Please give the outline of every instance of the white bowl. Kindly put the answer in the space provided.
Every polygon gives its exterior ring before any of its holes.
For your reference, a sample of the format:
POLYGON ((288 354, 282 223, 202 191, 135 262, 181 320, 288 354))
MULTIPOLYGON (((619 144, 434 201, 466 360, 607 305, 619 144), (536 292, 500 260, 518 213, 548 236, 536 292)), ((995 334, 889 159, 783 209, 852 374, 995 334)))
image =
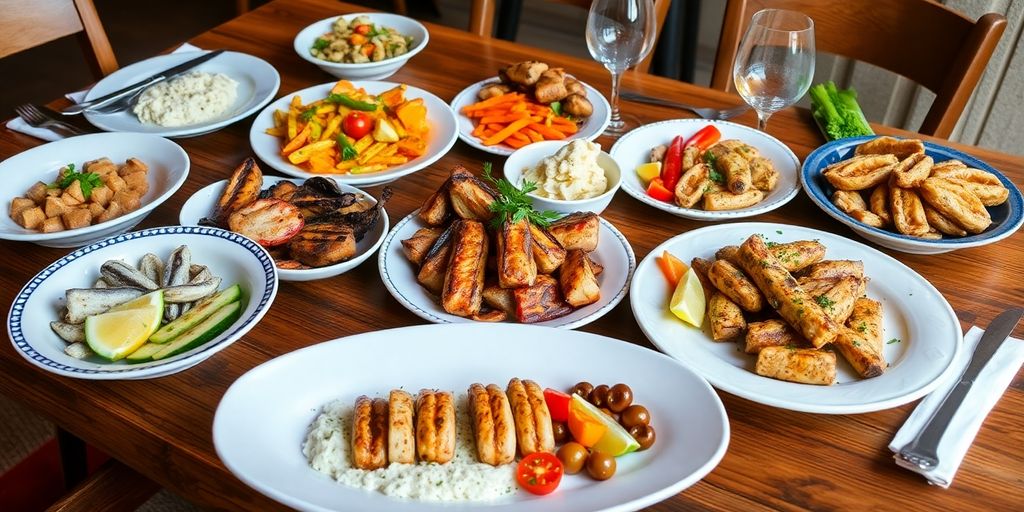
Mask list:
POLYGON ((312 56, 310 50, 315 40, 319 37, 332 31, 333 24, 339 16, 335 16, 321 20, 308 26, 297 34, 294 40, 294 48, 300 57, 316 65, 326 72, 336 77, 353 80, 379 80, 389 77, 400 69, 407 61, 425 48, 429 40, 429 33, 424 25, 410 18, 396 14, 378 13, 357 13, 344 15, 346 19, 367 15, 376 25, 397 30, 401 35, 413 37, 413 43, 408 53, 378 62, 358 63, 335 63, 312 56))
MULTIPOLYGON (((562 200, 542 197, 533 193, 529 193, 535 208, 540 211, 550 210, 565 214, 581 211, 589 211, 599 214, 609 205, 614 195, 620 187, 622 174, 619 166, 613 158, 606 152, 602 151, 598 158, 598 164, 604 171, 609 185, 606 191, 600 195, 592 198, 577 200, 562 200)), ((545 158, 554 154, 570 142, 566 141, 543 141, 527 145, 517 150, 506 160, 503 170, 505 177, 516 186, 521 186, 525 170, 536 166, 545 158)))
MULTIPOLYGON (((356 267, 375 253, 382 243, 389 230, 389 219, 386 211, 383 211, 380 219, 372 229, 366 233, 362 240, 357 243, 357 255, 351 259, 332 265, 307 269, 286 269, 278 268, 278 275, 282 281, 308 281, 328 278, 342 274, 356 267)), ((198 225, 199 220, 212 214, 214 207, 228 180, 221 180, 205 187, 193 194, 182 206, 179 216, 180 225, 198 225)), ((355 187, 343 184, 338 184, 342 191, 363 195, 372 204, 376 204, 378 200, 371 195, 355 187)), ((299 185, 300 180, 271 176, 264 176, 263 183, 265 188, 282 181, 292 181, 299 185)))
POLYGON ((23 196, 35 182, 53 183, 61 167, 73 162, 79 169, 85 161, 107 157, 118 165, 133 156, 148 165, 149 190, 141 199, 141 207, 116 219, 82 228, 51 233, 44 233, 23 228, 5 213, 0 220, 0 239, 32 242, 43 246, 64 248, 82 246, 129 230, 141 222, 152 210, 172 196, 184 182, 189 172, 190 161, 184 150, 173 141, 154 135, 134 133, 97 133, 64 139, 33 148, 0 162, 0 175, 5 176, 6 207, 14 197, 23 196))
POLYGON ((76 250, 49 265, 27 283, 14 299, 8 317, 8 332, 15 351, 36 366, 55 374, 88 380, 112 380, 162 377, 191 367, 205 360, 239 339, 255 326, 270 308, 278 290, 278 277, 271 257, 267 251, 247 237, 217 228, 172 226, 148 229, 119 235, 76 250), (213 274, 223 279, 222 289, 237 283, 241 287, 245 303, 241 315, 229 329, 215 338, 182 354, 158 361, 134 364, 124 361, 110 362, 93 355, 85 359, 76 359, 64 353, 66 343, 49 328, 49 321, 56 320, 67 289, 91 286, 99 276, 99 268, 107 260, 120 258, 134 265, 145 253, 153 253, 164 259, 179 245, 188 245, 195 262, 208 266, 213 274))

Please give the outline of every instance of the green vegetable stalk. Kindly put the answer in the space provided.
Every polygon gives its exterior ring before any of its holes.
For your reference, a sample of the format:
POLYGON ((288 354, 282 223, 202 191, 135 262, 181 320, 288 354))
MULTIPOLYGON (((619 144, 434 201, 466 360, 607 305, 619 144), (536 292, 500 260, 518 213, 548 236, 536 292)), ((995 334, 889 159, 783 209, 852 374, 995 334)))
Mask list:
POLYGON ((812 114, 828 139, 830 140, 874 134, 856 100, 857 94, 852 88, 844 90, 839 90, 832 81, 810 87, 809 91, 812 107, 812 114))
POLYGON ((331 94, 327 97, 327 101, 333 103, 342 105, 353 110, 368 111, 375 111, 378 107, 377 103, 366 102, 355 99, 345 94, 331 94))

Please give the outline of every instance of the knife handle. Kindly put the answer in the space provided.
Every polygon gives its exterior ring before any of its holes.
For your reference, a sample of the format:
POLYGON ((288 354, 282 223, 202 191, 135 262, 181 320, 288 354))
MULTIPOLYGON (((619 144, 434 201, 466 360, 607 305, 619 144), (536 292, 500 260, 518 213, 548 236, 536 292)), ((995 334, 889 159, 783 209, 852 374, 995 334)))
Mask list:
POLYGON ((82 113, 88 110, 104 106, 124 97, 135 93, 141 90, 157 83, 165 79, 165 77, 161 75, 139 83, 133 86, 99 98, 89 101, 70 106, 61 111, 61 114, 68 115, 74 115, 82 113))
POLYGON ((924 470, 933 469, 939 462, 937 451, 940 442, 954 415, 967 395, 974 381, 960 380, 945 398, 942 403, 915 438, 908 443, 899 453, 902 459, 915 465, 924 470))

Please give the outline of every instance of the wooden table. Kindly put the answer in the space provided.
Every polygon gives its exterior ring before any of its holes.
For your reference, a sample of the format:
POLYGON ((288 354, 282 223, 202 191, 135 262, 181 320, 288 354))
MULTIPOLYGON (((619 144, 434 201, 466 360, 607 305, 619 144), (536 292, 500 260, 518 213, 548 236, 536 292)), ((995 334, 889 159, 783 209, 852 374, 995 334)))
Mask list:
MULTIPOLYGON (((232 477, 215 454, 211 437, 212 416, 225 389, 244 372, 275 356, 322 341, 363 332, 423 323, 393 300, 382 285, 373 259, 341 277, 309 283, 284 282, 269 314, 245 338, 196 367, 173 376, 148 381, 92 382, 54 376, 26 363, 7 343, 0 346, 0 391, 27 404, 61 426, 170 489, 203 506, 237 510, 265 510, 282 508, 232 477)), ((847 416, 814 415, 775 409, 720 392, 731 420, 732 438, 727 455, 709 477, 680 494, 651 508, 656 510, 881 509, 925 510, 1010 509, 1024 504, 1024 430, 1017 416, 1024 407, 1024 383, 1020 374, 984 424, 950 491, 928 486, 921 477, 896 467, 886 446, 914 404, 876 413, 847 416)), ((972 324, 984 326, 1001 310, 1024 303, 1024 235, 1018 234, 995 245, 936 256, 918 256, 888 252, 932 281, 951 303, 966 330, 972 324)), ((492 75, 502 63, 534 58, 561 65, 607 93, 609 79, 605 70, 592 62, 498 40, 485 41, 454 29, 430 25, 431 44, 390 80, 426 88, 448 101, 466 85, 492 75)), ((327 81, 331 78, 293 53, 292 37, 309 22, 358 8, 326 0, 278 0, 190 40, 199 47, 232 49, 256 55, 274 64, 282 75, 281 95, 327 81)), ((250 153, 247 120, 213 134, 179 141, 193 159, 190 179, 171 200, 157 208, 141 227, 176 224, 179 207, 195 190, 225 177, 250 153)), ((620 193, 604 216, 626 233, 640 259, 667 237, 706 225, 666 215, 620 193)), ((396 193, 387 210, 394 221, 408 214, 443 180, 449 168, 458 162, 478 170, 482 161, 501 161, 459 142, 439 163, 393 184, 396 193)), ((23 282, 67 251, 3 241, 0 255, 7 269, 0 276, 0 309, 6 311, 23 282)), ((651 76, 629 76, 623 81, 626 89, 701 105, 730 106, 740 102, 735 96, 651 76)), ((803 157, 823 142, 806 111, 788 109, 773 116, 768 130, 803 157)), ((805 225, 857 239, 856 235, 821 212, 802 193, 787 206, 753 220, 805 225)), ((627 301, 585 330, 650 346, 633 318, 627 301)), ((1024 159, 953 144, 999 168, 1024 186, 1024 159)), ((0 157, 6 158, 42 142, 0 128, 0 157)), ((680 112, 625 102, 625 111, 647 122, 678 117, 680 112)), ((754 126, 756 118, 750 113, 737 121, 754 126)), ((1024 325, 1014 335, 1024 336, 1024 325)))

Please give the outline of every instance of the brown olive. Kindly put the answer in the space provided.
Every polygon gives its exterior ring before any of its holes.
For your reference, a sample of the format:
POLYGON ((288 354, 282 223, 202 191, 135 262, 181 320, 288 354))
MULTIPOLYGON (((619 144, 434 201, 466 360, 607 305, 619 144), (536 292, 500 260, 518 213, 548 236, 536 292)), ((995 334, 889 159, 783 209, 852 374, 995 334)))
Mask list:
POLYGON ((562 463, 565 474, 575 474, 581 471, 587 461, 589 455, 587 449, 582 445, 576 442, 572 441, 562 446, 555 454, 562 463))
POLYGON ((615 421, 618 422, 620 418, 619 414, 612 411, 606 407, 601 407, 600 410, 606 415, 610 417, 615 421))
POLYGON ((578 383, 571 389, 570 394, 574 394, 578 395, 587 400, 589 400, 590 395, 594 388, 594 386, 588 382, 583 381, 578 383))
POLYGON ((650 415, 648 411, 644 406, 637 404, 633 404, 628 407, 621 413, 620 418, 622 425, 628 429, 634 426, 643 424, 645 425, 650 423, 650 415))
POLYGON ((599 408, 606 406, 609 388, 607 385, 601 384, 594 388, 589 397, 589 401, 594 405, 599 408))
POLYGON ((597 480, 607 480, 613 476, 616 470, 616 461, 614 457, 603 452, 595 451, 590 454, 586 465, 588 474, 593 478, 597 480))
POLYGON ((566 424, 561 422, 552 422, 552 430, 554 439, 557 444, 563 443, 570 439, 570 434, 566 424))
POLYGON ((640 450, 645 450, 654 444, 656 437, 655 428, 646 424, 639 424, 629 428, 629 433, 640 445, 640 450))
POLYGON ((625 384, 619 383, 611 387, 607 395, 606 405, 612 412, 620 413, 630 406, 633 400, 633 393, 630 387, 625 384))

